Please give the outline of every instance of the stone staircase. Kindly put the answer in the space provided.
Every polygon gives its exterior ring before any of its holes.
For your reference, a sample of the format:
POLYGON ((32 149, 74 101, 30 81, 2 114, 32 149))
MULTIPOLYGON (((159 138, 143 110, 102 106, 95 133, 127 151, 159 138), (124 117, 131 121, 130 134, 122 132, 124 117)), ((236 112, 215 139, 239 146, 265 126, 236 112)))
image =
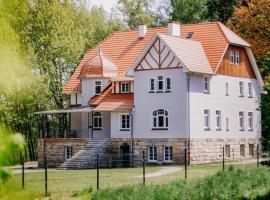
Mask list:
POLYGON ((79 151, 73 155, 70 159, 68 159, 63 163, 59 166, 59 168, 64 169, 78 169, 95 168, 96 166, 96 162, 97 154, 99 154, 99 165, 100 167, 104 167, 108 166, 109 162, 108 149, 111 146, 110 139, 92 139, 90 140, 89 140, 84 149, 79 151))

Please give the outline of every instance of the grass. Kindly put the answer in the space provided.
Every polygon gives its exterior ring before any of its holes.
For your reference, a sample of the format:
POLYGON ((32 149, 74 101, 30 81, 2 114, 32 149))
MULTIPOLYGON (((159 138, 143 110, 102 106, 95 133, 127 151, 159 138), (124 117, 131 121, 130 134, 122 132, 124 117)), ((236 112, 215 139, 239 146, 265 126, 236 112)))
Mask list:
MULTIPOLYGON (((90 193, 92 194, 96 193, 96 169, 91 169, 89 170, 49 170, 48 175, 48 189, 51 199, 68 199, 77 198, 77 199, 90 193)), ((44 171, 25 173, 25 189, 21 190, 21 174, 14 175, 12 179, 2 188, 0 188, 0 199, 7 200, 12 199, 16 200, 33 199, 38 199, 44 196, 44 171)), ((123 190, 132 191, 135 184, 134 190, 142 183, 142 178, 136 178, 136 176, 142 175, 142 168, 116 168, 114 169, 100 169, 100 185, 101 191, 107 191, 107 189, 113 189, 109 192, 121 190, 123 188, 123 190)), ((215 165, 200 165, 190 166, 188 169, 188 183, 192 183, 204 177, 211 176, 215 174, 223 168, 219 163, 215 165)), ((150 187, 159 187, 155 185, 166 185, 172 182, 182 185, 184 184, 184 169, 182 165, 180 171, 158 177, 146 178, 146 185, 150 187), (183 181, 177 182, 179 180, 183 181)), ((256 165, 236 165, 236 169, 249 170, 256 170, 256 165)), ((145 174, 158 171, 162 168, 159 166, 147 166, 145 174)))

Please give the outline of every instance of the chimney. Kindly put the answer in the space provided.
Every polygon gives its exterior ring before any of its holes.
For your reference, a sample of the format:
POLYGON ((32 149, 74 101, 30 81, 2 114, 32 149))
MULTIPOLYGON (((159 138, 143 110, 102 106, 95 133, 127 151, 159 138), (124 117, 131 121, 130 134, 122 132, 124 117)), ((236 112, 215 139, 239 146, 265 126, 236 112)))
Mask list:
POLYGON ((175 36, 180 37, 180 24, 179 22, 171 21, 168 23, 168 35, 171 36, 175 36))
POLYGON ((142 38, 146 35, 147 31, 147 26, 144 24, 140 24, 139 27, 139 37, 142 38))

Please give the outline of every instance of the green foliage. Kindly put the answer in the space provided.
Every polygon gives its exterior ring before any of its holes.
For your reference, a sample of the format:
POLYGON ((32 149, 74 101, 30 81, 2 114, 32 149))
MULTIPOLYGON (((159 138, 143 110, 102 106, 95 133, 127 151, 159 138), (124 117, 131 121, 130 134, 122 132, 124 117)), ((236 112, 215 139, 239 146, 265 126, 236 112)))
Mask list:
POLYGON ((154 15, 152 11, 151 10, 153 4, 153 0, 119 0, 118 3, 118 9, 122 14, 124 16, 124 20, 129 27, 129 28, 134 29, 136 29, 137 28, 139 24, 143 23, 148 24, 153 23, 154 19, 154 15))
POLYGON ((270 178, 269 169, 261 167, 260 169, 250 169, 242 170, 229 167, 229 169, 224 172, 220 172, 213 176, 192 182, 177 181, 166 185, 158 186, 147 186, 145 187, 141 185, 133 187, 125 187, 114 190, 110 189, 92 193, 93 199, 127 199, 138 200, 143 199, 148 200, 152 199, 159 200, 168 200, 183 199, 187 200, 216 199, 224 200, 235 199, 249 199, 262 198, 266 199, 270 197, 270 189, 266 186, 270 184, 270 178))
POLYGON ((237 4, 240 1, 238 0, 225 0, 227 1, 221 0, 208 0, 206 4, 207 10, 208 10, 207 15, 208 19, 211 21, 220 21, 224 23, 225 23, 232 17, 234 12, 234 8, 237 4))
POLYGON ((171 6, 171 10, 170 15, 172 20, 179 21, 182 23, 186 24, 187 23, 196 23, 201 22, 205 20, 206 13, 207 11, 204 5, 205 1, 206 0, 170 0, 171 6))

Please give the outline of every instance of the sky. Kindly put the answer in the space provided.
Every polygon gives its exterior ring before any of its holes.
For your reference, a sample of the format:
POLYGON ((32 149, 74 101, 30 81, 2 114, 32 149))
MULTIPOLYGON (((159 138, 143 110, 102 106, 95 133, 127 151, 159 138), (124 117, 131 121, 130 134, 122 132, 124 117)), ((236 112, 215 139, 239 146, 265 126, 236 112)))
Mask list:
POLYGON ((90 5, 93 4, 95 4, 99 6, 102 5, 103 7, 106 11, 110 11, 113 6, 114 8, 117 4, 117 1, 119 0, 89 0, 90 5))

